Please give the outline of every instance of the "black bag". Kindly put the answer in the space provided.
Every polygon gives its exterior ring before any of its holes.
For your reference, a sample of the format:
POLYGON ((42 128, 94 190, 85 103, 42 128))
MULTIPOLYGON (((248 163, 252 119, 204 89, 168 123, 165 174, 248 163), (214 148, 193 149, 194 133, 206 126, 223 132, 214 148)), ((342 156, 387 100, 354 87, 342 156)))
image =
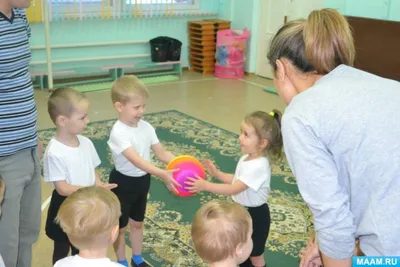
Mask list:
POLYGON ((160 36, 150 40, 151 54, 151 60, 154 62, 165 62, 169 60, 172 61, 179 61, 180 59, 182 42, 176 39, 169 37, 164 36, 160 36))
POLYGON ((170 41, 168 37, 164 37, 160 36, 150 40, 151 54, 151 60, 154 62, 166 62, 168 59, 169 43, 170 41))
POLYGON ((182 42, 179 41, 179 40, 172 38, 170 38, 170 45, 168 55, 168 60, 173 61, 179 61, 180 59, 181 54, 181 50, 182 42))

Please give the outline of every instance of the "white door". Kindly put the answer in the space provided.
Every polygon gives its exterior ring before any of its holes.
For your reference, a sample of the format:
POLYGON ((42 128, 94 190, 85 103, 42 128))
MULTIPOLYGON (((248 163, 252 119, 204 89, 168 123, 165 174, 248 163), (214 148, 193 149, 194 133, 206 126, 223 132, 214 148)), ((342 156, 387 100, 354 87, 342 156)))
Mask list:
POLYGON ((311 11, 313 10, 322 8, 322 0, 260 0, 260 6, 258 34, 257 57, 256 74, 263 77, 269 78, 273 79, 273 71, 266 57, 271 40, 279 28, 287 21, 300 18, 306 18, 311 11))
POLYGON ((288 10, 287 8, 288 16, 288 20, 291 20, 303 18, 307 18, 310 13, 314 10, 322 9, 323 7, 323 1, 321 0, 287 0, 288 2, 288 10))

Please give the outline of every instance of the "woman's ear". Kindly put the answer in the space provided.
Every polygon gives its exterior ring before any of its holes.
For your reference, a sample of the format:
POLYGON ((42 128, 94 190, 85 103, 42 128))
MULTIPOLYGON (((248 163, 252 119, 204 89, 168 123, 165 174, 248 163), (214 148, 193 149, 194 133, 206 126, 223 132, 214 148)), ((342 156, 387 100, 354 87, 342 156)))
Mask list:
POLYGON ((277 67, 276 76, 278 80, 283 81, 284 81, 284 80, 286 76, 286 72, 284 64, 282 60, 281 59, 277 59, 276 62, 277 67))

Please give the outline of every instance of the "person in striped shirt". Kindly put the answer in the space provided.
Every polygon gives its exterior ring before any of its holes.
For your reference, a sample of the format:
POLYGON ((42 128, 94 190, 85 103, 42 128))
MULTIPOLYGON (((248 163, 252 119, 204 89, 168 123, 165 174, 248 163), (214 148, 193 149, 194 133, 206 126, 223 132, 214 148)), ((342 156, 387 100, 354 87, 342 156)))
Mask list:
POLYGON ((40 207, 41 198, 40 177, 40 164, 37 134, 37 115, 32 84, 28 69, 31 54, 29 45, 30 29, 25 13, 25 8, 29 8, 30 0, 0 0, 0 174, 3 178, 7 189, 2 209, 3 215, 0 219, 0 253, 3 257, 6 267, 31 267, 32 245, 37 239, 40 229, 41 212, 40 207))

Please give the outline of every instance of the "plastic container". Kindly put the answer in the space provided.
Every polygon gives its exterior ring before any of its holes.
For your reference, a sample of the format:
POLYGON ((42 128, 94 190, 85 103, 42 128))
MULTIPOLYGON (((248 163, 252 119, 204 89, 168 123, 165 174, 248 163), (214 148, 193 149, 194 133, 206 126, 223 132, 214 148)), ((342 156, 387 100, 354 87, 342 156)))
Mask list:
POLYGON ((216 77, 230 79, 239 79, 244 77, 244 69, 246 48, 247 40, 250 34, 251 33, 247 30, 238 31, 234 30, 229 29, 225 30, 218 31, 217 36, 217 40, 216 61, 214 74, 216 77))

